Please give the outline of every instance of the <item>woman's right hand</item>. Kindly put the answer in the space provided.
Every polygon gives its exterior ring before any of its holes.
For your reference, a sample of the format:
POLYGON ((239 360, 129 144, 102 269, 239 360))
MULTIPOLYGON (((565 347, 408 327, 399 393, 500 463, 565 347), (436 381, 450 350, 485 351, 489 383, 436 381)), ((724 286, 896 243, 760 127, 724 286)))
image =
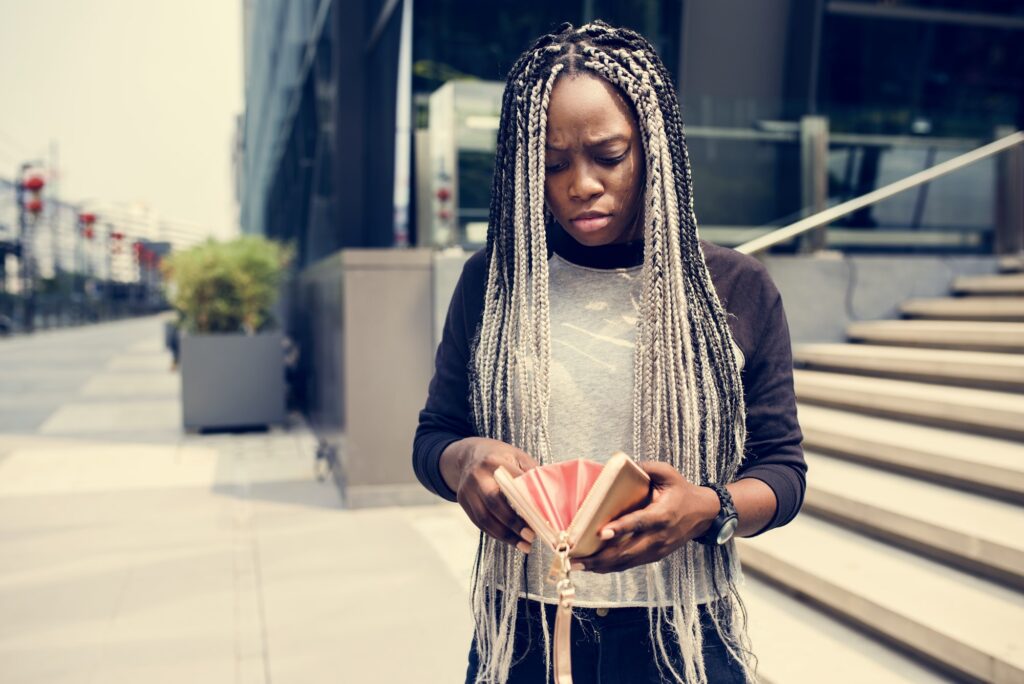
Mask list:
POLYGON ((479 528, 494 538, 515 546, 528 554, 535 534, 509 504, 505 496, 501 491, 493 475, 498 466, 503 466, 514 477, 538 465, 531 456, 521 449, 501 441, 482 437, 470 437, 451 443, 442 454, 442 472, 449 484, 456 483, 452 488, 457 493, 457 500, 473 523, 479 528))

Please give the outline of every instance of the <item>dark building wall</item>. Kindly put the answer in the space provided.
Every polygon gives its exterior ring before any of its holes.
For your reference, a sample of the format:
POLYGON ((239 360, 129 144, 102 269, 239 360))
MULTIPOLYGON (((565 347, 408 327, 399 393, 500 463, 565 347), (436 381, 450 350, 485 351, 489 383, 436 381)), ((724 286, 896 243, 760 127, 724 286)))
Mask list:
POLYGON ((392 199, 394 184, 394 155, 396 80, 401 11, 391 11, 375 33, 383 2, 333 2, 311 40, 292 100, 265 201, 265 231, 268 236, 294 242, 301 268, 346 247, 392 246, 392 199))
POLYGON ((366 47, 366 79, 364 83, 364 125, 365 143, 364 164, 365 184, 364 189, 365 203, 363 224, 354 230, 358 235, 358 241, 346 241, 346 246, 375 247, 391 247, 394 240, 394 225, 393 206, 395 175, 395 151, 397 80, 402 11, 400 2, 395 2, 389 13, 387 3, 369 19, 376 34, 364 37, 362 42, 366 47))
MULTIPOLYGON (((814 37, 814 16, 820 0, 764 0, 754 3, 739 0, 718 0, 714 2, 684 2, 681 72, 678 88, 685 126, 749 129, 758 120, 794 119, 807 112, 808 86, 814 37)), ((719 225, 759 225, 800 210, 799 149, 794 143, 715 139, 703 136, 690 136, 687 142, 694 168, 694 201, 698 222, 719 225)))
MULTIPOLYGON (((838 3, 825 0, 623 0, 590 0, 553 4, 539 0, 487 3, 465 0, 419 2, 413 6, 412 86, 423 127, 425 97, 449 78, 499 79, 530 40, 565 20, 578 24, 597 17, 640 30, 654 42, 667 65, 676 73, 686 128, 717 127, 748 131, 764 120, 796 121, 806 113, 827 116, 832 131, 909 135, 920 133, 920 118, 931 135, 988 137, 996 123, 1024 123, 1024 52, 1013 48, 1022 36, 1021 13, 1011 4, 973 3, 962 0, 914 3, 913 8, 943 7, 942 21, 929 14, 896 17, 891 3, 872 3, 838 3)), ((334 0, 327 19, 310 39, 311 55, 292 96, 295 106, 283 123, 281 150, 268 158, 273 179, 264 203, 265 233, 296 242, 302 264, 310 264, 343 247, 392 246, 393 229, 394 166, 397 76, 402 2, 393 0, 334 0)), ((782 220, 801 211, 799 149, 795 142, 715 138, 713 134, 687 136, 694 172, 696 206, 700 225, 758 225, 782 220)), ((870 190, 895 157, 889 176, 918 164, 914 150, 892 150, 880 156, 878 173, 837 180, 829 194, 848 196, 870 190)), ((972 181, 979 189, 972 198, 982 203, 990 186, 972 181)))
POLYGON ((762 0, 752 3, 745 0, 718 0, 712 3, 687 1, 684 6, 683 33, 683 72, 679 81, 679 94, 685 122, 691 125, 749 126, 751 116, 778 118, 783 114, 788 52, 799 50, 802 43, 810 44, 810 35, 790 35, 789 19, 797 4, 803 12, 815 3, 805 0, 762 0))
POLYGON ((338 77, 335 85, 338 105, 335 118, 336 160, 336 188, 338 204, 338 226, 343 222, 359 227, 364 218, 365 175, 362 171, 368 152, 365 130, 367 115, 362 96, 367 78, 365 61, 366 25, 368 21, 363 2, 346 2, 346 12, 335 11, 333 25, 338 37, 335 52, 335 61, 338 77))

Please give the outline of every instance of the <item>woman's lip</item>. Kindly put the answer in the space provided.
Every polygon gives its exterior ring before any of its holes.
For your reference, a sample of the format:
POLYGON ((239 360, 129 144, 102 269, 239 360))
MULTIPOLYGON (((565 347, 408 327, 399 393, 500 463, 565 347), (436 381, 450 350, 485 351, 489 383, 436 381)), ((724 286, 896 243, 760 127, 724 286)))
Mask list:
POLYGON ((609 224, 611 219, 611 215, 604 215, 599 216, 571 219, 574 226, 582 230, 595 230, 603 228, 609 224))

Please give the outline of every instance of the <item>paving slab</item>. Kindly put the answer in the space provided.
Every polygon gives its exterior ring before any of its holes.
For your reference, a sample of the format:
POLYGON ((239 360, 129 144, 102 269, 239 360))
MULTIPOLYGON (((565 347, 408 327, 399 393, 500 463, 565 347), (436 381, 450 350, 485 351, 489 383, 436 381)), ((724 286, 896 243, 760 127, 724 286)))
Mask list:
POLYGON ((83 384, 79 391, 79 396, 91 398, 115 398, 129 397, 133 399, 171 397, 176 401, 180 391, 180 380, 177 375, 165 372, 107 372, 93 375, 83 384))
POLYGON ((48 418, 39 431, 43 434, 89 435, 121 432, 128 428, 135 432, 146 431, 179 433, 182 425, 180 400, 176 397, 167 399, 134 398, 117 401, 91 401, 64 404, 48 418))
POLYGON ((294 682, 459 682, 465 671, 472 624, 466 588, 452 570, 450 544, 426 538, 416 520, 429 520, 438 506, 345 511, 333 482, 315 479, 316 437, 300 422, 264 433, 195 435, 182 433, 177 379, 162 343, 162 318, 156 317, 0 341, 0 371, 16 370, 17 382, 0 382, 0 407, 23 410, 18 422, 0 422, 0 621, 0 681, 23 683, 189 682, 195 684, 294 682))

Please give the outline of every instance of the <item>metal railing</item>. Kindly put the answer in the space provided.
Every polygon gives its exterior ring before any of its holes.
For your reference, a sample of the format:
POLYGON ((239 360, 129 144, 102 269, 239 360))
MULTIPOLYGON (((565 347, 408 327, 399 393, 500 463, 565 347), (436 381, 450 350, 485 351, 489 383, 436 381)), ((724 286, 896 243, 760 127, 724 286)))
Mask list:
MULTIPOLYGON (((859 209, 879 202, 911 188, 916 187, 981 160, 1013 148, 1015 153, 1007 161, 1005 179, 999 190, 999 218, 997 222, 997 241, 1003 248, 996 250, 1003 253, 1024 250, 1024 210, 1021 205, 1024 192, 1024 155, 1020 146, 1024 141, 1024 132, 1016 131, 993 142, 860 196, 814 214, 796 222, 765 234, 738 246, 737 251, 752 255, 818 230, 823 231, 830 223, 859 209)), ((824 245, 824 235, 817 240, 818 245, 824 245)))

